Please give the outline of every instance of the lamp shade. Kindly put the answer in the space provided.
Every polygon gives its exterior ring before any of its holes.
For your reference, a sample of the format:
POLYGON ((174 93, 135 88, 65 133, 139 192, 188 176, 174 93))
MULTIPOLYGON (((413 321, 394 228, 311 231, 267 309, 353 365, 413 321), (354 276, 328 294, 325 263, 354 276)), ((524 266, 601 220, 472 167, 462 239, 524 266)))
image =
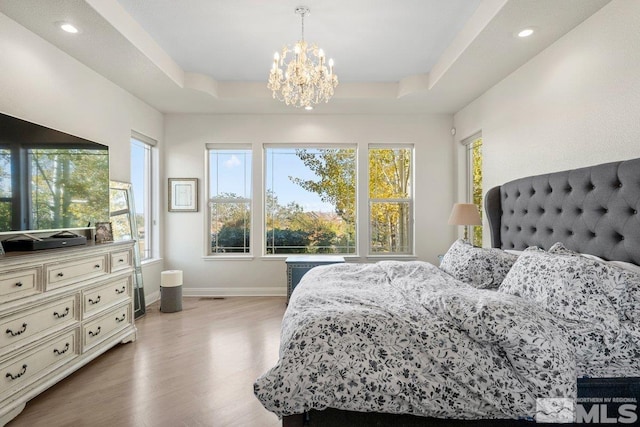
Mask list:
POLYGON ((461 203, 456 203, 453 207, 451 214, 448 221, 448 224, 453 225, 480 225, 482 224, 478 209, 475 204, 461 203))
POLYGON ((161 287, 175 287, 183 285, 183 274, 182 270, 169 270, 161 272, 161 287))

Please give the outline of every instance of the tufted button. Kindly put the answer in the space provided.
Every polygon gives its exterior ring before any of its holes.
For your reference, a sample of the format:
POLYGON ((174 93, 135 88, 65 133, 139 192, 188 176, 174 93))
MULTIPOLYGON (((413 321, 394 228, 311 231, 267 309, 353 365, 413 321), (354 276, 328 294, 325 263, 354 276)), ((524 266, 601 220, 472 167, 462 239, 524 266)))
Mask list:
POLYGON ((619 240, 623 241, 621 240, 625 240, 624 236, 621 235, 619 239, 619 240))
POLYGON ((562 213, 563 209, 562 211, 562 208, 558 208, 557 211, 558 214, 562 213))
POLYGON ((538 230, 537 229, 536 227, 531 227, 531 232, 534 233, 538 230))
POLYGON ((526 210, 525 208, 523 211, 523 214, 527 214, 528 212, 527 208, 526 210))
POLYGON ((620 182, 618 182, 617 186, 618 188, 622 188, 622 183, 620 182))
POLYGON ((519 226, 518 225, 517 230, 518 232, 522 230, 523 229, 519 226))
POLYGON ((583 209, 579 207, 576 209, 576 213, 578 214, 582 214, 583 213, 583 209))
POLYGON ((570 236, 574 236, 572 235, 574 234, 572 230, 569 230, 568 233, 570 236))
POLYGON ((633 212, 633 214, 637 214, 638 213, 637 210, 634 209, 633 212))

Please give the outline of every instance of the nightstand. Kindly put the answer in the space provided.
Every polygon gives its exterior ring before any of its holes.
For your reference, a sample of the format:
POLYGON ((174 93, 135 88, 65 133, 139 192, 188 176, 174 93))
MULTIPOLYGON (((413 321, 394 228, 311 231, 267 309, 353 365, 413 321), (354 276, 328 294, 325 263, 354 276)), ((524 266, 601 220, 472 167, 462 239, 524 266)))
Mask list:
POLYGON ((299 256, 291 256, 286 258, 287 272, 287 304, 293 291, 307 271, 317 266, 339 263, 345 263, 344 258, 340 256, 316 255, 303 255, 299 256))

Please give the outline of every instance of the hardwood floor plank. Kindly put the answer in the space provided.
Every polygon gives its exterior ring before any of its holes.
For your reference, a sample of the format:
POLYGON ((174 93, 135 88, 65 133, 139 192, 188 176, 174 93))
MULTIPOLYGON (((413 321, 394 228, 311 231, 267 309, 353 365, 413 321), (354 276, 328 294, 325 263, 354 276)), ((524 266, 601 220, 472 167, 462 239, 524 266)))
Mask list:
POLYGON ((204 427, 249 426, 272 427, 280 426, 281 422, 275 415, 265 410, 253 394, 253 381, 277 362, 281 320, 286 308, 284 297, 230 297, 225 299, 183 298, 183 311, 175 313, 160 313, 158 303, 149 307, 145 316, 137 320, 138 338, 136 342, 117 346, 27 403, 25 410, 7 426, 13 427, 117 426, 154 427, 204 427))

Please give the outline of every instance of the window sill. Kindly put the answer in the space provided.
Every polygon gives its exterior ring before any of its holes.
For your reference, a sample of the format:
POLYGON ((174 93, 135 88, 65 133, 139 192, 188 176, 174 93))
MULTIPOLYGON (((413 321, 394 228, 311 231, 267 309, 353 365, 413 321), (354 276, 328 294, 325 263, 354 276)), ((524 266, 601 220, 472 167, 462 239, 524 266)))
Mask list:
POLYGON ((201 257, 205 261, 252 261, 255 257, 252 255, 218 255, 214 256, 209 255, 201 257))
POLYGON ((149 259, 141 260, 141 265, 144 266, 150 265, 157 264, 161 263, 163 260, 162 258, 151 258, 149 259))

